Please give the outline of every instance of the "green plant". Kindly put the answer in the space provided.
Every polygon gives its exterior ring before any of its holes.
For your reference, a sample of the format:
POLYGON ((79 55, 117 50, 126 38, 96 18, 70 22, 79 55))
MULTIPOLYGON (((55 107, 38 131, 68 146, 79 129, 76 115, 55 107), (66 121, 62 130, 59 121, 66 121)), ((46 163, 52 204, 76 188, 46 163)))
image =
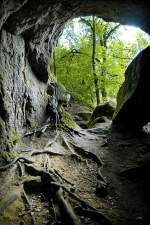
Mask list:
POLYGON ((20 134, 16 132, 12 133, 12 135, 10 137, 10 143, 11 141, 14 145, 17 141, 18 143, 21 139, 22 138, 20 134))

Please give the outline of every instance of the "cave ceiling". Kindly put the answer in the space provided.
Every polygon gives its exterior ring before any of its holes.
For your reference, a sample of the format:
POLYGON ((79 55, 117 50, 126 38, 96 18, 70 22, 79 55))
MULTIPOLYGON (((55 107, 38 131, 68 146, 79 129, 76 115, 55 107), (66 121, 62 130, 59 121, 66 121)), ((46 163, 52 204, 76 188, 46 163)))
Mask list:
POLYGON ((93 14, 105 19, 107 21, 111 21, 118 22, 122 24, 127 24, 134 25, 138 26, 148 33, 150 33, 150 26, 149 19, 150 11, 148 1, 144 0, 143 1, 137 0, 128 1, 118 0, 58 0, 4 0, 0 2, 0 29, 4 29, 11 33, 15 35, 19 35, 23 36, 26 43, 26 48, 28 60, 30 64, 32 69, 39 79, 46 83, 50 72, 48 66, 47 67, 51 54, 52 50, 61 34, 67 21, 71 18, 82 16, 92 15, 93 14))

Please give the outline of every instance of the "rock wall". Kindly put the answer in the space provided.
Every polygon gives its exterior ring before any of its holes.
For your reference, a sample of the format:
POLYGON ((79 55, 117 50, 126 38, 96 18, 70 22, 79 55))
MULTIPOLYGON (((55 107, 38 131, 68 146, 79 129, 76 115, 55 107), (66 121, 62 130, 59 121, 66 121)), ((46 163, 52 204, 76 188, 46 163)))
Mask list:
POLYGON ((149 86, 150 82, 150 69, 149 65, 150 61, 150 47, 146 47, 143 51, 139 53, 136 57, 130 64, 127 69, 125 73, 125 80, 120 89, 118 93, 117 100, 117 105, 116 110, 113 117, 113 125, 120 130, 141 130, 143 126, 147 124, 150 120, 150 109, 149 102, 150 90, 149 86))
POLYGON ((1 33, 0 48, 0 105, 1 129, 8 135, 12 132, 22 132, 24 126, 36 126, 42 122, 44 118, 44 115, 47 102, 46 85, 42 82, 39 81, 33 73, 28 62, 26 58, 25 44, 24 39, 20 36, 15 36, 3 30, 1 33))

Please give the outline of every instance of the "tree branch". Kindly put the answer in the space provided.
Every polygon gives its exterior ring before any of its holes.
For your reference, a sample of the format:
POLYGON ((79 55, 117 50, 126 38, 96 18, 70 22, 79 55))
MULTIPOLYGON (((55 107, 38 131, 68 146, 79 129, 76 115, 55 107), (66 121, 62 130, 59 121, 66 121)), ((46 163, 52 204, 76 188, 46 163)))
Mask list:
POLYGON ((105 36, 104 39, 107 41, 112 34, 119 28, 120 24, 117 25, 110 30, 105 36))

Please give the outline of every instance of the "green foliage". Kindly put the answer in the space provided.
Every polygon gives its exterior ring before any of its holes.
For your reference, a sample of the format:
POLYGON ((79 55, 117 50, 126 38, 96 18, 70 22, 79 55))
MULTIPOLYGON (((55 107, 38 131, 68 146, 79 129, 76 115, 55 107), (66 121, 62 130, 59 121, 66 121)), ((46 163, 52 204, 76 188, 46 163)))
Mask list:
POLYGON ((17 153, 15 151, 11 150, 12 151, 8 150, 4 150, 6 151, 1 151, 0 154, 0 165, 3 165, 10 162, 16 158, 17 157, 17 153))
POLYGON ((3 150, 0 153, 0 164, 2 164, 2 165, 10 162, 17 157, 18 153, 24 148, 24 144, 21 141, 21 135, 19 133, 15 132, 13 133, 12 134, 8 140, 5 140, 4 145, 5 146, 3 150), (14 144, 15 146, 18 142, 18 145, 19 151, 14 150, 14 144))
POLYGON ((19 145, 17 145, 21 147, 22 148, 18 150, 21 150, 23 147, 23 143, 21 141, 22 138, 20 134, 16 132, 15 132, 13 133, 12 133, 8 140, 5 142, 5 150, 9 152, 10 150, 10 152, 13 151, 14 146, 18 143, 19 143, 19 145))
MULTIPOLYGON (((58 81, 63 84, 70 93, 78 99, 78 102, 83 104, 93 109, 96 105, 96 100, 95 91, 94 80, 92 72, 92 17, 87 17, 78 19, 78 25, 80 27, 77 34, 76 30, 76 26, 77 22, 73 20, 69 22, 65 30, 64 34, 62 38, 63 42, 59 43, 55 51, 56 60, 55 64, 57 71, 58 81)), ((116 99, 116 96, 119 89, 124 80, 124 73, 128 65, 132 60, 138 53, 140 51, 150 43, 150 40, 148 36, 144 36, 142 32, 137 33, 136 43, 126 42, 126 43, 119 39, 121 26, 118 24, 111 23, 107 23, 101 19, 95 17, 96 29, 96 57, 95 61, 96 65, 96 74, 98 79, 98 83, 101 99, 101 103, 104 103, 106 101, 116 99)), ((54 66, 52 63, 51 68, 53 74, 54 72, 54 66)))
POLYGON ((15 143, 21 140, 22 137, 19 133, 15 132, 13 133, 12 134, 10 138, 10 141, 13 143, 15 143))

